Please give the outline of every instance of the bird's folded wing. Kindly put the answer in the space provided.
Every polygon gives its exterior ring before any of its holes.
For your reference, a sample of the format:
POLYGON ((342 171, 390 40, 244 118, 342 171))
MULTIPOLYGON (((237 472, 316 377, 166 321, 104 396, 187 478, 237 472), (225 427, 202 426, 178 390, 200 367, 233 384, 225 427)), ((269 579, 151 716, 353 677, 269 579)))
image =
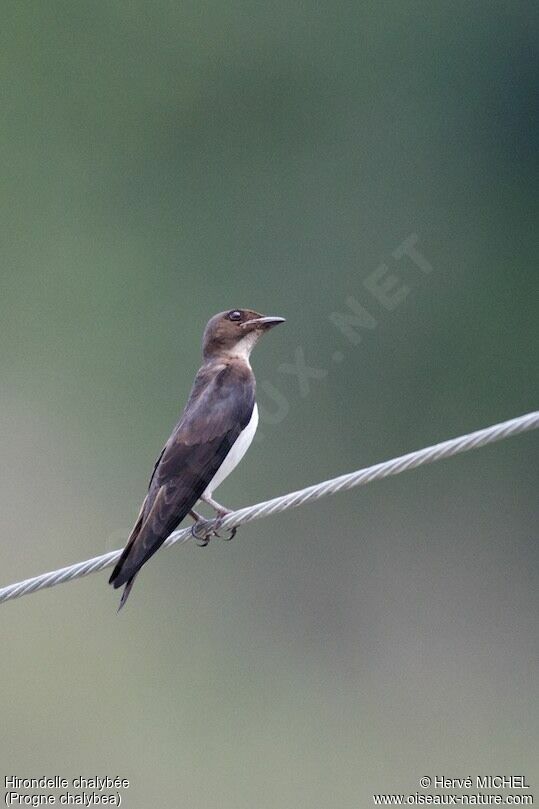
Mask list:
POLYGON ((110 578, 115 587, 119 587, 131 579, 145 562, 150 558, 193 507, 209 484, 237 438, 250 419, 254 405, 254 383, 252 376, 233 366, 226 366, 216 374, 196 378, 191 396, 181 419, 159 457, 154 470, 138 531, 134 530, 110 578))

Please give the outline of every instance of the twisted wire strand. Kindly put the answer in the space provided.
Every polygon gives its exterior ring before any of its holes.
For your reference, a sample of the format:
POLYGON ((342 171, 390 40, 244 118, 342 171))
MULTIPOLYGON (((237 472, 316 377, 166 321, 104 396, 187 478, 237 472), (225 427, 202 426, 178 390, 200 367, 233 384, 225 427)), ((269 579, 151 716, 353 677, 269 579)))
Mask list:
MULTIPOLYGON (((507 421, 400 456, 266 501, 234 511, 227 515, 220 525, 222 529, 229 529, 288 510, 336 493, 360 486, 462 453, 539 427, 539 411, 534 411, 507 421)), ((100 571, 115 564, 121 554, 121 549, 0 588, 0 603, 100 571)), ((193 538, 190 526, 173 532, 164 543, 164 548, 193 538)), ((211 529, 215 520, 208 520, 201 524, 201 528, 211 529)))

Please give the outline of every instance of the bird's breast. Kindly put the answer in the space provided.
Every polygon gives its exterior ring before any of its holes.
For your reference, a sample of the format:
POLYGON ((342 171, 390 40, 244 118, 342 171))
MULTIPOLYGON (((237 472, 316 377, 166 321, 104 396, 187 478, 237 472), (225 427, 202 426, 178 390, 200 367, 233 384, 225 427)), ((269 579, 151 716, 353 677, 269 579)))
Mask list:
POLYGON ((222 483, 239 463, 247 451, 255 435, 258 424, 259 416, 256 401, 249 422, 239 435, 226 456, 204 493, 211 497, 212 492, 222 483))

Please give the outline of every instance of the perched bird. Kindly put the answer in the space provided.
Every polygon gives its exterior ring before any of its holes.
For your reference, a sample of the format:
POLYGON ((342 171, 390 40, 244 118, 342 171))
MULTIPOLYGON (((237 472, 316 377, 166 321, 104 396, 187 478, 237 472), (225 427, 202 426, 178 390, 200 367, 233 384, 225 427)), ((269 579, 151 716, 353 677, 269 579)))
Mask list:
MULTIPOLYGON (((252 442, 258 423, 258 411, 255 399, 256 382, 249 360, 250 353, 262 334, 284 321, 283 317, 268 317, 251 310, 235 309, 217 314, 209 320, 203 335, 203 363, 197 374, 183 413, 155 463, 147 494, 126 545, 108 581, 116 588, 126 585, 118 609, 125 604, 138 571, 158 549, 172 532, 189 513, 196 520, 201 519, 193 509, 199 499, 208 504, 217 512, 216 532, 228 510, 213 499, 213 492, 238 464, 252 442)), ((208 535, 198 536, 193 525, 193 533, 207 545, 208 535)))

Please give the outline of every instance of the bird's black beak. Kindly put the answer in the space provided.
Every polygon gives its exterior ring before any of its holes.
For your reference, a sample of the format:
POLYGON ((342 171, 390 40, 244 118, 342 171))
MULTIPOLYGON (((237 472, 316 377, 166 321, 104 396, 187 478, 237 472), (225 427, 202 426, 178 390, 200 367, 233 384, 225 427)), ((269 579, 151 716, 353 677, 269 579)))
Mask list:
POLYGON ((262 316, 262 317, 253 319, 245 322, 241 325, 242 330, 249 331, 254 330, 252 329, 269 330, 275 326, 285 322, 285 318, 274 316, 262 316))

